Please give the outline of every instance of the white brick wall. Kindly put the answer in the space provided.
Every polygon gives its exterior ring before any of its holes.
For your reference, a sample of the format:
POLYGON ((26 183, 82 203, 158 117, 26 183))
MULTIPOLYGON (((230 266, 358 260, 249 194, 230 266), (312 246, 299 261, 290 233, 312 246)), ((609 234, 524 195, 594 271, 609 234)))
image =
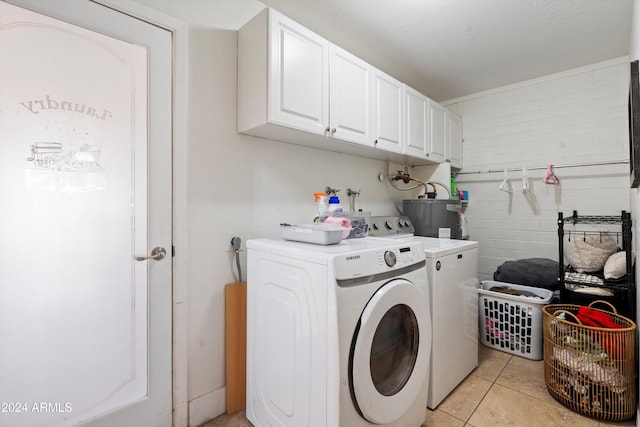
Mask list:
POLYGON ((480 280, 490 279, 498 265, 507 260, 538 257, 558 260, 557 212, 561 211, 568 215, 575 209, 581 214, 597 214, 616 215, 629 208, 629 164, 560 168, 555 168, 560 180, 560 186, 547 186, 542 182, 547 170, 529 170, 529 190, 526 196, 522 191, 521 170, 508 172, 514 191, 512 195, 498 190, 504 172, 490 173, 486 171, 508 168, 536 168, 554 164, 559 166, 628 159, 628 132, 627 109, 628 85, 628 59, 621 58, 610 61, 446 102, 447 107, 463 117, 463 155, 464 167, 456 179, 460 188, 468 191, 470 199, 465 211, 471 238, 480 242, 480 280))

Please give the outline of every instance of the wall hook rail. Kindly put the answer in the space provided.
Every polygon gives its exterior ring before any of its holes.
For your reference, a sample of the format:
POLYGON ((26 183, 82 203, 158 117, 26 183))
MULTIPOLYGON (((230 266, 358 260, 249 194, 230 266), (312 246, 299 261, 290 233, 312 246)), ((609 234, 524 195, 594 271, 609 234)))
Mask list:
MULTIPOLYGON (((596 166, 629 164, 629 160, 616 160, 612 161, 608 161, 590 162, 570 164, 560 165, 553 165, 554 169, 564 168, 587 167, 596 166)), ((505 171, 511 172, 516 171, 520 171, 523 169, 521 168, 508 168, 494 169, 471 171, 463 171, 456 174, 457 175, 483 174, 486 173, 502 173, 505 171)), ((536 167, 528 167, 527 170, 547 170, 549 166, 538 166, 536 167)))

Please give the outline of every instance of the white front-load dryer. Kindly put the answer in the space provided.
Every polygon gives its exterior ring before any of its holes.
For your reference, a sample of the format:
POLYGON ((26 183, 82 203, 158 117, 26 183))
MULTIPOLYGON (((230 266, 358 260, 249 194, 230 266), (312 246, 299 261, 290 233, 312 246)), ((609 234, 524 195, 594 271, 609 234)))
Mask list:
POLYGON ((363 238, 326 246, 276 240, 258 239, 248 241, 247 317, 247 418, 256 426, 345 426, 419 427, 425 420, 428 387, 431 338, 431 322, 424 250, 420 243, 386 242, 363 238))

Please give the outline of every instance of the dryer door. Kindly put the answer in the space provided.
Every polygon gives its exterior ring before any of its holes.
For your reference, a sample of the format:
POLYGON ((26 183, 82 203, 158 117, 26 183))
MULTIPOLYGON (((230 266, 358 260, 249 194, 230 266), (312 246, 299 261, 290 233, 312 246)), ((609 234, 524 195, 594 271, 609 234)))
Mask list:
POLYGON ((377 424, 386 424, 395 421, 409 410, 419 393, 426 393, 425 385, 429 363, 431 336, 431 326, 428 310, 428 298, 416 286, 404 279, 395 279, 382 286, 373 296, 364 308, 360 318, 360 326, 353 339, 349 365, 349 377, 354 403, 363 417, 370 422, 377 424))

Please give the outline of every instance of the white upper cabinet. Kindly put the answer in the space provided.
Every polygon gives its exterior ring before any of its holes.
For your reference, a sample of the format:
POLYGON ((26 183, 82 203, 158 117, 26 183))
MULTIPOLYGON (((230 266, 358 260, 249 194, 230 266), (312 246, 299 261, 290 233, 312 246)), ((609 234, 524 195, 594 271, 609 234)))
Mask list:
POLYGON ((372 66, 337 46, 330 44, 330 81, 329 136, 335 138, 373 147, 372 128, 372 78, 373 70, 372 66))
POLYGON ((373 134, 374 144, 377 148, 397 153, 403 153, 404 145, 405 141, 403 127, 404 108, 403 97, 403 84, 399 81, 379 70, 373 69, 373 110, 374 116, 373 121, 374 127, 373 134))
MULTIPOLYGON (((302 131, 369 146, 373 146, 372 129, 372 67, 368 64, 272 9, 265 9, 238 31, 238 132, 276 139, 313 145, 308 135, 296 135, 292 130, 302 131)), ((323 140, 316 140, 315 145, 322 145, 323 140)))
POLYGON ((452 168, 462 168, 462 146, 463 142, 462 133, 462 119, 451 112, 447 112, 448 138, 446 149, 446 160, 450 162, 452 168))
POLYGON ((429 99, 421 93, 404 84, 405 116, 405 154, 419 158, 426 158, 429 138, 429 120, 428 107, 429 99))
POLYGON ((266 8, 238 31, 238 132, 270 139, 345 153, 415 165, 444 162, 447 155, 454 167, 461 158, 461 148, 453 145, 450 151, 445 151, 449 134, 456 140, 462 132, 455 117, 447 122, 447 110, 423 95, 271 8, 266 8))
POLYGON ((321 37, 272 9, 265 9, 238 31, 238 131, 261 136, 273 137, 274 129, 265 125, 273 124, 323 135, 329 122, 329 42, 321 37))
POLYGON ((428 148, 426 153, 429 159, 437 163, 441 163, 445 161, 447 137, 447 110, 439 104, 429 99, 428 108, 429 120, 430 128, 428 148))
POLYGON ((270 62, 269 83, 269 119, 273 122, 320 134, 324 133, 329 122, 329 42, 277 12, 271 11, 269 25, 270 62))

